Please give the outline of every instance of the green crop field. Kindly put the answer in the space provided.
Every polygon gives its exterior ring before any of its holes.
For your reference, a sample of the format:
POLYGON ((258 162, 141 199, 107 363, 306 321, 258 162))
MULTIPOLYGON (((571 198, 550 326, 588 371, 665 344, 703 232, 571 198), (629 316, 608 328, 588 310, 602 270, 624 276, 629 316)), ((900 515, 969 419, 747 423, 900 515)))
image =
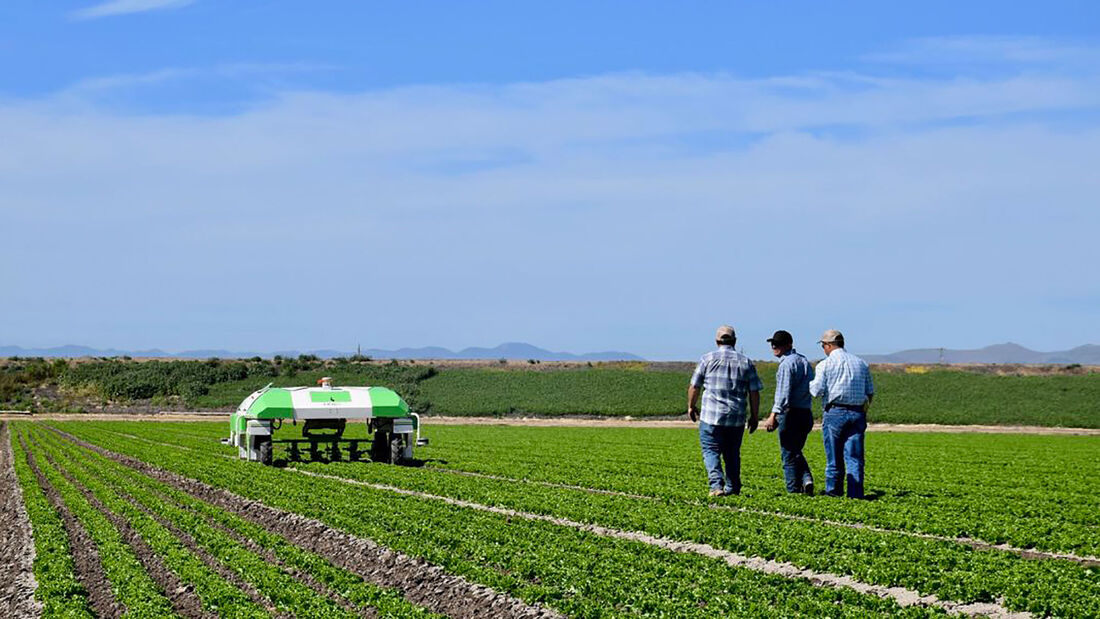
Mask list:
MULTIPOLYGON (((62 361, 16 360, 0 366, 0 407, 38 411, 87 411, 232 410, 251 392, 273 382, 275 386, 310 385, 323 376, 333 376, 337 385, 387 386, 401 394, 414 410, 424 414, 472 416, 535 415, 663 416, 684 414, 689 365, 653 366, 643 363, 618 363, 544 368, 529 364, 480 367, 330 360, 304 357, 297 359, 226 361, 151 361, 103 360, 75 363, 62 361)), ((1100 374, 1076 368, 1060 368, 1041 375, 1015 374, 1003 375, 935 366, 914 368, 919 371, 873 368, 877 394, 870 418, 871 422, 982 425, 1023 425, 1100 428, 1100 374)), ((757 367, 765 386, 762 396, 763 409, 769 409, 774 383, 774 363, 760 363, 757 367)))
MULTIPOLYGON (((35 595, 45 617, 134 616, 638 617, 841 617, 900 616, 1100 617, 1100 437, 973 434, 867 434, 867 501, 785 494, 775 434, 747 435, 743 449, 743 493, 735 497, 709 498, 695 431, 685 429, 434 425, 428 420, 414 466, 338 461, 287 462, 280 446, 274 468, 236 459, 236 449, 220 443, 229 424, 63 421, 8 423, 0 433, 5 497, 18 487, 33 536, 35 595)), ((816 475, 823 475, 820 434, 812 434, 806 454, 816 475)), ((357 423, 346 434, 365 438, 365 426, 357 423)), ((278 433, 288 438, 298 430, 285 425, 278 433)))

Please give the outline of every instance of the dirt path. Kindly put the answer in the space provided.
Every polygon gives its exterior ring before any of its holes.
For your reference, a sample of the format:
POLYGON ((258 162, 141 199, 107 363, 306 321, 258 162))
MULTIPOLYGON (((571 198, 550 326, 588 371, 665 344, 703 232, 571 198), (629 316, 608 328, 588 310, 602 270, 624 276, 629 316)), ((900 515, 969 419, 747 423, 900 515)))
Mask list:
POLYGON ((0 522, 4 523, 0 528, 0 608, 5 608, 11 617, 38 617, 41 613, 41 605, 33 598, 37 585, 33 570, 35 550, 30 522, 24 506, 22 490, 14 469, 13 452, 10 441, 10 424, 0 421, 0 522))
POLYGON ((547 608, 529 605, 522 601, 484 586, 469 582, 421 559, 410 557, 381 546, 370 540, 357 537, 301 515, 284 511, 155 467, 130 457, 107 450, 60 431, 53 430, 74 443, 176 488, 210 504, 233 513, 261 526, 302 548, 320 555, 334 564, 357 574, 367 582, 396 589, 411 602, 455 619, 473 619, 481 617, 536 619, 563 619, 561 615, 547 608))
MULTIPOLYGON (((449 425, 493 425, 539 427, 618 427, 641 428, 692 428, 696 425, 685 418, 586 417, 582 416, 538 417, 478 417, 456 416, 427 416, 422 419, 428 424, 449 425)), ((899 424, 870 423, 867 430, 871 432, 935 433, 975 433, 1100 436, 1100 428, 1077 428, 1007 425, 1001 426, 981 425, 899 424)), ((120 413, 71 414, 53 413, 30 415, 10 415, 0 414, 0 421, 24 420, 29 421, 151 421, 178 422, 228 421, 229 412, 200 411, 196 412, 180 412, 164 411, 150 414, 120 413)), ((820 422, 814 428, 820 430, 820 422)))

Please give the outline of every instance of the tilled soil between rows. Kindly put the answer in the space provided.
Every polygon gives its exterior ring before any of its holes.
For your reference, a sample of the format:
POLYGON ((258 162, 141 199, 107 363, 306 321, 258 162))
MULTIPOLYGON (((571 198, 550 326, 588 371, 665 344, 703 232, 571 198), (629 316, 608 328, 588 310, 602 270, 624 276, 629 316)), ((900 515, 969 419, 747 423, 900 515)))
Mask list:
POLYGON ((57 512, 61 519, 68 538, 77 578, 87 592, 88 604, 97 617, 113 619, 121 617, 126 609, 117 601, 103 568, 100 556, 94 542, 84 527, 64 503, 57 489, 52 486, 40 469, 34 455, 29 450, 24 440, 20 436, 20 442, 27 455, 27 462, 50 503, 57 512))
POLYGON ((529 604, 485 586, 469 582, 419 558, 414 558, 381 546, 371 540, 357 537, 331 527, 319 521, 269 506, 150 465, 134 458, 113 452, 56 429, 50 428, 70 441, 185 492, 201 500, 236 514, 271 531, 298 546, 322 556, 334 564, 355 573, 368 582, 400 591, 410 602, 456 619, 472 619, 484 617, 534 619, 556 619, 564 617, 553 610, 529 604))
POLYGON ((0 608, 6 609, 9 616, 17 618, 40 616, 42 606, 33 598, 37 585, 33 570, 35 551, 30 521, 24 506, 22 490, 14 469, 13 451, 10 442, 10 424, 0 421, 0 522, 4 523, 0 528, 0 608))

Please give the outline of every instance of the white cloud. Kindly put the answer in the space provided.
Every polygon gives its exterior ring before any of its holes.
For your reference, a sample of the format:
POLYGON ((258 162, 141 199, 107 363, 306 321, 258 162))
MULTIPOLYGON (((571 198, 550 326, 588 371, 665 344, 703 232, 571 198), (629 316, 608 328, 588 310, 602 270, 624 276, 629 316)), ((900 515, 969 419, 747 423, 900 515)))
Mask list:
POLYGON ((79 20, 87 20, 119 15, 180 8, 192 4, 196 0, 110 0, 105 2, 69 13, 71 18, 79 20))
MULTIPOLYGON (((0 326, 14 333, 48 321, 54 338, 85 341, 80 333, 128 321, 152 332, 181 333, 180 340, 146 342, 172 348, 208 345, 254 347, 258 338, 292 348, 337 345, 323 324, 363 324, 375 346, 491 344, 503 336, 571 349, 620 348, 674 356, 682 330, 731 318, 741 327, 770 333, 778 319, 819 333, 819 322, 842 324, 859 319, 862 338, 883 350, 926 344, 939 328, 966 332, 980 344, 1016 336, 1008 329, 1035 322, 1036 299, 1100 294, 1091 272, 1100 180, 1092 169, 1100 158, 1100 83, 1094 70, 1071 73, 1030 70, 1004 76, 899 78, 848 73, 745 79, 727 75, 619 75, 503 85, 433 85, 357 93, 287 92, 233 115, 124 114, 73 99, 133 82, 149 85, 181 77, 171 71, 85 84, 58 99, 1 104, 0 213, 7 229, 22 231, 0 246, 0 258, 9 298, 0 311, 0 326), (347 295, 323 304, 295 297, 258 311, 248 291, 267 279, 302 283, 331 277, 350 282, 347 295), (834 261, 859 265, 859 283, 830 298, 820 256, 827 246, 834 261), (946 301, 962 309, 928 325, 894 308, 946 301), (797 311, 772 301, 771 277, 798 273, 797 311), (698 290, 707 303, 688 302, 683 293, 734 264, 737 270, 728 288, 698 290), (452 340, 421 340, 426 323, 452 340), (630 344, 630 333, 647 333, 646 350, 630 344), (922 325, 906 341, 900 319, 922 325), (231 342, 237 332, 254 339, 231 342)), ((1040 348, 1100 339, 1083 309, 1045 319, 1040 348)))

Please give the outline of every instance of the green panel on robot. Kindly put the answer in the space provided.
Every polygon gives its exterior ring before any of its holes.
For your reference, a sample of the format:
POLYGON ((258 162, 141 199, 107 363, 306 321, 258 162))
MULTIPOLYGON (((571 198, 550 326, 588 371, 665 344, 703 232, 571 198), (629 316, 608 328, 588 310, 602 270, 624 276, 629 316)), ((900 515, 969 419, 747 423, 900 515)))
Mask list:
POLYGON ((330 392, 310 392, 311 402, 315 403, 322 402, 351 402, 351 393, 346 391, 334 391, 330 392))

